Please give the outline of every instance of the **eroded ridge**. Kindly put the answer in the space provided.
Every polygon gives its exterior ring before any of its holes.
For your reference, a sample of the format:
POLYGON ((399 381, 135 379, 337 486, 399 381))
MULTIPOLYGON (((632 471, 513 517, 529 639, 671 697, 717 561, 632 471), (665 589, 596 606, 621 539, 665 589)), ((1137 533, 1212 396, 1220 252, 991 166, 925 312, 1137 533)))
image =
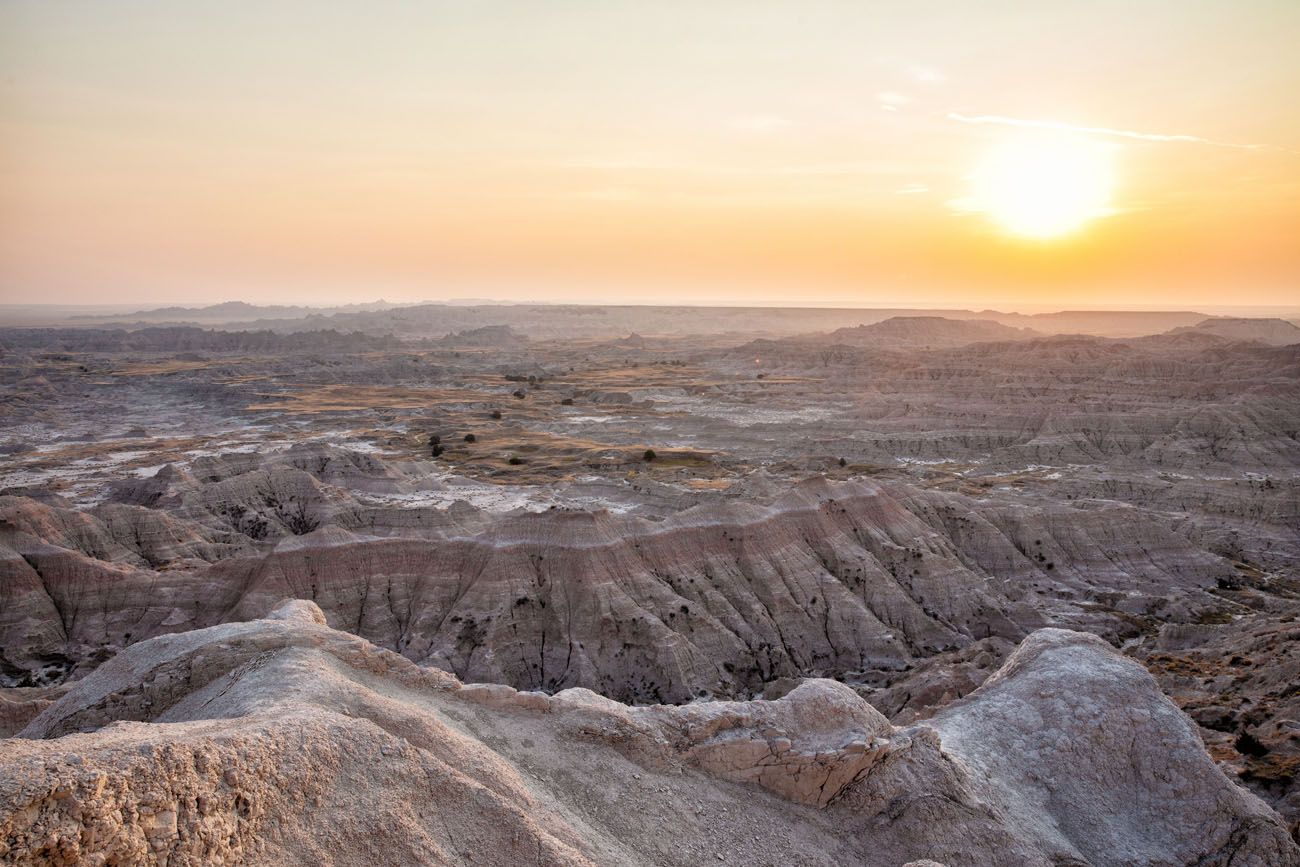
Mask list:
POLYGON ((577 688, 550 695, 498 685, 468 685, 328 626, 313 603, 292 600, 262 619, 163 636, 134 645, 90 674, 0 748, 0 857, 14 864, 311 864, 417 863, 666 864, 705 863, 899 865, 924 858, 944 864, 1294 864, 1300 855, 1275 813, 1222 775, 1200 745, 1193 724, 1160 694, 1148 673, 1091 636, 1052 628, 1032 633, 983 687, 927 723, 895 728, 842 683, 809 679, 778 700, 632 707, 577 688))

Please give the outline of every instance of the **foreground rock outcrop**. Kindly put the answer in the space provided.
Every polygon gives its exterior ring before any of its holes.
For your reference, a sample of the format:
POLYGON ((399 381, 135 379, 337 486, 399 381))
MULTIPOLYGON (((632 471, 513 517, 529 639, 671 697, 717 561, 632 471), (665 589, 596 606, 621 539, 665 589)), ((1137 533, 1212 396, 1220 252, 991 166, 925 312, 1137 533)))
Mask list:
POLYGON ((577 687, 552 695, 460 681, 325 625, 313 604, 294 600, 264 619, 163 636, 134 645, 87 676, 13 738, 0 741, 0 861, 16 864, 702 864, 898 865, 927 859, 946 865, 1293 865, 1300 854, 1274 813, 1222 774, 1200 746, 1193 724, 1158 692, 1150 675, 1094 637, 1059 629, 1031 634, 984 686, 927 723, 896 729, 843 684, 808 680, 779 700, 631 707, 577 687))

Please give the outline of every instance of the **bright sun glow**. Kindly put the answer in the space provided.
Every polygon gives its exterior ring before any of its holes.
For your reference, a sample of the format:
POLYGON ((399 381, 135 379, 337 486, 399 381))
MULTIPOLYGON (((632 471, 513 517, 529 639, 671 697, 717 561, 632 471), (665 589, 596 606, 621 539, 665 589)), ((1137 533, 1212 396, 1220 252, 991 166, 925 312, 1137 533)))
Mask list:
POLYGON ((1004 142, 993 150, 974 174, 973 202, 975 209, 987 213, 1010 233, 1037 239, 1053 238, 1075 231, 1092 219, 1109 214, 1113 179, 1110 148, 1090 141, 1054 136, 1028 136, 1004 142))

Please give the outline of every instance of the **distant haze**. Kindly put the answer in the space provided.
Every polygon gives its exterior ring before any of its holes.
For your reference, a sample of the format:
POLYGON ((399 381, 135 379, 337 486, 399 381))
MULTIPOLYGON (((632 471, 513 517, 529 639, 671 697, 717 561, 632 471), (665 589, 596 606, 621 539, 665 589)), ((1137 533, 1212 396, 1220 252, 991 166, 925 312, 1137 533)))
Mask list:
POLYGON ((0 5, 0 303, 191 305, 238 299, 264 305, 485 298, 521 301, 1066 309, 1109 307, 1273 312, 1300 297, 1300 61, 1300 5, 1292 0, 1162 3, 980 3, 938 0, 903 5, 825 0, 798 3, 464 2, 401 3, 13 0, 0 5), (1019 135, 1051 135, 1106 148, 1115 169, 1110 204, 1074 233, 1050 240, 1015 238, 968 204, 972 174, 990 148, 1019 135))

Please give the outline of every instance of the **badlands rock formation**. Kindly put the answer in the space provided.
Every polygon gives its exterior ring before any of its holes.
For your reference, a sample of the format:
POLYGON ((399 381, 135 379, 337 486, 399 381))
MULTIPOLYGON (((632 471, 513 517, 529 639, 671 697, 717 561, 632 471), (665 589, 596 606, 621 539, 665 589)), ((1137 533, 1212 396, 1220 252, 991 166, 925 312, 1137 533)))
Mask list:
POLYGON ((11 350, 36 346, 44 350, 112 352, 138 351, 145 352, 237 352, 280 353, 304 351, 343 353, 396 347, 395 340, 359 334, 325 330, 283 335, 268 331, 221 332, 194 327, 146 327, 132 331, 113 329, 6 329, 1 344, 11 350))
POLYGON ((1300 788, 1294 784, 1300 765, 1300 631, 1294 612, 1274 614, 1256 613, 1227 624, 1171 624, 1164 626, 1149 648, 1143 648, 1137 656, 1157 677, 1164 691, 1178 698, 1181 705, 1201 727, 1212 754, 1220 757, 1231 771, 1277 805, 1286 816, 1300 815, 1300 788))
POLYGON ((82 513, 15 498, 0 500, 5 605, 0 614, 0 660, 21 686, 47 682, 49 667, 93 665, 134 640, 254 615, 285 595, 313 599, 332 625, 465 679, 550 691, 580 685, 621 700, 683 702, 698 695, 751 696, 773 678, 822 673, 853 680, 908 670, 916 660, 996 636, 1013 642, 1049 623, 1090 629, 1118 641, 1136 636, 1143 618, 1193 620, 1223 604, 1211 591, 1237 573, 1227 561, 1204 553, 1159 523, 1135 521, 1128 507, 1024 508, 976 502, 962 495, 865 482, 809 481, 765 504, 734 501, 689 509, 662 521, 559 510, 489 519, 475 512, 373 510, 320 479, 335 461, 315 464, 316 475, 281 463, 312 464, 292 451, 266 465, 253 460, 196 488, 160 492, 156 475, 141 488, 176 501, 170 513, 113 504, 82 513))
POLYGON ((817 335, 814 341, 825 344, 888 348, 950 348, 983 342, 1025 340, 1044 336, 1039 332, 1023 328, 1013 328, 995 321, 978 319, 958 320, 935 316, 898 316, 873 324, 837 329, 825 335, 817 335))
POLYGON ((326 626, 314 604, 292 601, 263 619, 164 636, 136 644, 94 671, 0 748, 0 860, 18 865, 127 864, 614 864, 899 865, 926 860, 948 865, 1291 865, 1300 853, 1268 807, 1226 779, 1204 752, 1192 724, 1159 692, 1149 674, 1093 637, 1059 630, 1035 631, 980 690, 928 723, 897 729, 841 683, 809 680, 779 700, 629 707, 578 688, 545 694, 461 682, 326 626))
POLYGON ((1300 327, 1286 320, 1278 318, 1213 318, 1192 326, 1185 326, 1175 329, 1171 333, 1185 333, 1210 334, 1232 339, 1252 341, 1280 346, 1300 343, 1300 327))
MULTIPOLYGON (((143 809, 103 813, 105 841, 122 822, 170 828, 169 801, 148 780, 164 756, 181 777, 197 744, 212 763, 246 753, 267 779, 291 781, 314 798, 311 766, 366 793, 374 847, 468 861, 500 832, 541 858, 697 864, 739 853, 758 863, 1005 863, 986 854, 1002 847, 1012 863, 1196 863, 1159 813, 1186 817, 1180 780, 1191 779, 1227 806, 1193 826, 1254 834, 1223 781, 1248 785, 1300 835, 1300 657, 1300 346, 1259 339, 1282 326, 1185 314, 932 312, 424 306, 366 311, 213 310, 215 317, 285 316, 254 331, 119 326, 0 330, 0 731, 118 738, 124 774, 95 766, 144 790, 143 809), (1131 747, 1106 682, 1062 674, 1075 656, 1123 684, 1133 668, 1082 637, 1048 648, 1042 628, 1088 632, 1149 670, 1162 690, 1190 715, 1221 776, 1212 782, 1145 758, 1134 773, 1110 763, 1131 747), (469 739, 462 776, 506 760, 524 787, 474 819, 472 785, 432 812, 400 755, 367 781, 352 750, 376 733, 342 712, 361 710, 404 738, 436 722, 469 739), (204 636, 271 633, 333 637, 237 665, 204 636), (655 755, 702 789, 629 789, 610 803, 578 785, 609 776, 659 781, 655 755), (994 677, 1024 642, 1080 693, 1065 700, 1028 674, 994 677), (154 668, 147 655, 196 641, 186 677, 154 668), (712 806, 759 811, 744 830, 714 838, 712 806), (1105 820, 1100 780, 1144 794, 1105 820), (934 827, 954 829, 971 851, 928 846, 934 827), (156 717, 183 737, 183 749, 138 728, 156 717), (569 740, 560 718, 589 720, 591 740, 569 740), (135 685, 89 690, 129 663, 135 685), (666 817, 667 842, 636 824, 642 814, 666 817), (301 600, 273 621, 247 625, 285 597, 301 600), (1069 794, 1069 810, 1042 789, 1069 794)), ((326 861, 358 824, 321 843, 270 823, 279 810, 311 827, 308 795, 291 804, 267 785, 255 832, 220 817, 185 837, 232 842, 226 860, 269 863, 292 847, 326 861)), ((1142 737, 1182 763, 1182 742, 1138 725, 1142 737)), ((94 851, 70 825, 61 830, 89 861, 94 851)), ((1148 707, 1147 680, 1125 706, 1148 707)))
POLYGON ((342 308, 296 308, 225 304, 204 308, 166 308, 124 315, 74 317, 78 324, 89 322, 119 322, 138 326, 148 323, 208 324, 231 329, 272 329, 282 333, 330 328, 378 335, 399 334, 424 337, 442 337, 457 331, 498 326, 514 328, 536 338, 615 337, 634 331, 649 334, 716 334, 726 332, 793 334, 875 323, 895 317, 943 317, 948 319, 991 321, 1018 328, 1030 328, 1043 333, 1080 333, 1124 337, 1155 333, 1204 321, 1207 315, 1188 311, 1067 311, 1029 315, 988 310, 878 309, 855 308, 651 307, 572 305, 354 305, 342 308))

